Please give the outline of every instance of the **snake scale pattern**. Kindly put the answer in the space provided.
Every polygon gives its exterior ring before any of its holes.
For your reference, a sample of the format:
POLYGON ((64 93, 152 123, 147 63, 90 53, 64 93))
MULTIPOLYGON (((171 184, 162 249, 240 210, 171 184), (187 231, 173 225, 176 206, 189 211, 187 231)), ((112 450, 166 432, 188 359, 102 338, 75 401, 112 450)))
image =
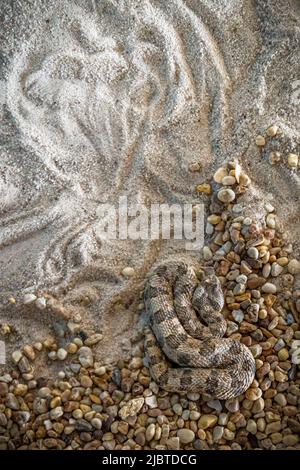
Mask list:
POLYGON ((151 376, 163 389, 173 392, 201 392, 218 399, 226 399, 235 397, 243 393, 252 383, 255 373, 255 361, 248 347, 236 340, 229 338, 223 338, 227 326, 226 321, 221 312, 224 305, 224 299, 220 283, 210 267, 201 271, 200 266, 182 261, 171 261, 160 265, 150 273, 146 283, 145 292, 145 303, 148 316, 148 324, 145 330, 145 352, 149 365, 151 376))

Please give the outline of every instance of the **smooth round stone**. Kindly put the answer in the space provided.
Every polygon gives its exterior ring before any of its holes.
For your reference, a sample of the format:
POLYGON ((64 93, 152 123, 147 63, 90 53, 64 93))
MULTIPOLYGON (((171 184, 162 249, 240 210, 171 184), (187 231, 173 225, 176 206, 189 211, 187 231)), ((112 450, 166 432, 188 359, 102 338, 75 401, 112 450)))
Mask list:
POLYGON ((266 142, 265 138, 262 135, 258 135, 255 140, 256 145, 259 146, 264 146, 266 142))
POLYGON ((68 354, 66 350, 62 348, 59 348, 57 352, 57 357, 59 360, 63 360, 66 359, 67 355, 68 354))
POLYGON ((247 276, 243 274, 240 275, 236 277, 238 278, 235 279, 237 283, 246 284, 247 282, 247 276))
MULTIPOLYGON (((278 357, 280 361, 286 361, 289 357, 289 352, 286 348, 282 348, 278 353, 278 357)), ((300 355, 300 351, 299 349, 299 353, 300 355)))
POLYGON ((130 267, 124 267, 122 271, 122 275, 125 277, 132 277, 135 275, 135 271, 134 268, 130 267))
POLYGON ((146 405, 149 406, 150 409, 157 408, 158 404, 157 403, 157 399, 155 395, 151 395, 153 396, 146 397, 145 400, 146 405))
POLYGON ((239 409, 239 402, 237 398, 230 398, 232 399, 227 399, 225 402, 225 406, 227 410, 233 413, 237 412, 239 409))
POLYGON ((218 418, 218 424, 223 426, 227 425, 228 421, 229 417, 228 419, 228 414, 226 413, 221 413, 218 418))
POLYGON ((23 304, 26 305, 32 304, 37 298, 34 294, 27 293, 29 294, 25 294, 23 298, 23 304))
POLYGON ((206 246, 203 249, 203 257, 205 261, 208 261, 212 259, 213 255, 213 254, 210 248, 206 246))
POLYGON ((277 287, 273 284, 268 282, 264 284, 261 289, 265 293, 271 294, 275 294, 277 291, 277 287))
POLYGON ((232 210, 234 214, 238 214, 242 213, 242 212, 244 208, 241 204, 234 204, 232 210))
POLYGON ((288 166, 291 168, 297 168, 298 164, 299 158, 297 154, 289 153, 288 156, 288 166))
POLYGON ((102 423, 101 419, 97 418, 93 418, 91 421, 92 426, 97 429, 100 430, 102 427, 102 423))
POLYGON ((268 278, 271 273, 271 268, 272 270, 270 263, 266 263, 263 267, 262 272, 262 274, 264 278, 268 278))
POLYGON ((246 391, 245 395, 248 400, 253 401, 258 400, 262 395, 262 390, 259 388, 251 388, 246 391))
POLYGON ((278 127, 277 125, 273 125, 271 126, 266 130, 266 134, 270 137, 272 137, 276 136, 276 135, 278 131, 278 127))
POLYGON ((224 176, 222 179, 222 184, 225 186, 230 186, 235 184, 236 182, 236 178, 234 176, 230 176, 230 175, 228 176, 224 176))
POLYGON ((251 434, 256 434, 257 432, 257 426, 256 422, 252 419, 249 419, 247 423, 246 430, 251 434))
POLYGON ((296 365, 300 364, 300 348, 299 348, 293 351, 295 352, 292 353, 291 362, 294 364, 298 364, 296 365))
POLYGON ((246 287, 246 285, 241 283, 239 283, 234 287, 233 292, 234 295, 239 295, 245 293, 246 287))
POLYGON ((243 321, 244 317, 244 312, 243 314, 242 310, 233 310, 232 312, 232 316, 236 322, 241 323, 243 321))
POLYGON ((274 397, 274 401, 281 406, 286 406, 287 404, 287 400, 284 394, 283 393, 279 393, 274 397))
POLYGON ((276 218, 274 214, 271 213, 267 215, 266 219, 266 223, 267 227, 271 229, 275 229, 276 225, 276 218))
POLYGON ((221 216, 214 214, 212 214, 207 217, 207 222, 213 225, 214 225, 218 224, 221 220, 221 216))
POLYGON ((211 400, 207 402, 207 406, 209 406, 211 408, 216 410, 217 411, 221 411, 222 409, 222 405, 220 401, 221 400, 211 400))
POLYGON ((298 260, 294 259, 288 263, 288 272, 293 275, 299 274, 300 272, 300 262, 298 260))
POLYGON ((193 421, 197 421, 200 417, 201 416, 200 412, 196 411, 197 410, 192 410, 190 413, 190 419, 193 421))
POLYGON ((213 430, 213 441, 215 442, 219 440, 223 437, 224 429, 222 426, 216 426, 213 430))
POLYGON ((181 415, 183 411, 183 410, 182 406, 178 403, 176 404, 174 404, 172 408, 173 408, 174 413, 178 415, 178 416, 182 416, 181 415))
POLYGON ((93 386, 93 382, 91 378, 89 376, 85 375, 83 375, 82 377, 81 375, 80 382, 82 387, 87 388, 91 387, 93 386))
POLYGON ((231 202, 235 199, 235 195, 234 191, 228 188, 223 188, 225 189, 221 189, 217 194, 218 199, 222 202, 227 204, 231 202))
POLYGON ((255 401, 252 408, 252 413, 255 414, 259 413, 264 410, 265 404, 264 399, 261 397, 255 401))
POLYGON ((150 442, 153 438, 155 434, 156 429, 155 428, 155 424, 153 423, 151 423, 147 428, 145 433, 146 441, 150 442))
POLYGON ((200 394, 195 392, 190 392, 186 394, 188 395, 187 396, 188 400, 194 401, 198 401, 200 398, 200 394))
POLYGON ((16 364, 20 361, 23 356, 22 352, 18 350, 17 350, 12 353, 12 358, 15 364, 16 364))
POLYGON ((40 310, 42 310, 46 309, 46 299, 43 297, 39 297, 35 302, 36 307, 40 310))
POLYGON ((50 411, 50 418, 53 419, 57 419, 64 415, 62 414, 64 413, 62 407, 59 406, 55 408, 50 411))
POLYGON ((214 415, 202 415, 199 420, 198 425, 199 428, 204 430, 208 428, 213 427, 218 421, 218 417, 214 415))
POLYGON ((182 444, 188 444, 194 441, 195 437, 195 433, 192 430, 183 428, 185 429, 179 429, 177 432, 177 436, 182 444))
POLYGON ((228 172, 226 168, 220 167, 214 174, 213 178, 215 182, 221 184, 224 177, 227 176, 228 172))
POLYGON ((259 256, 259 253, 256 247, 250 247, 249 249, 248 247, 247 253, 250 258, 253 259, 257 260, 259 256))
POLYGON ((273 263, 271 269, 271 275, 274 277, 276 277, 280 275, 283 271, 283 267, 276 263, 273 263))

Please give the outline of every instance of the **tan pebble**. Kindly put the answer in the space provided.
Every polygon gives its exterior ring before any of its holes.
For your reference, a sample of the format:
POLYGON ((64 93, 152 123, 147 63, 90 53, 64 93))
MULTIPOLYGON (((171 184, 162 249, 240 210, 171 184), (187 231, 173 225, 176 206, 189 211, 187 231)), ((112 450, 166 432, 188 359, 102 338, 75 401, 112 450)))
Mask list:
POLYGON ((12 358, 15 364, 16 364, 20 361, 23 356, 22 352, 18 350, 17 350, 12 353, 12 358))
POLYGON ((75 354, 77 352, 78 348, 78 346, 74 343, 69 343, 67 346, 67 352, 70 354, 75 354))
POLYGON ((287 375, 280 371, 275 371, 274 376, 276 381, 281 383, 287 381, 288 379, 287 375))
POLYGON ((207 222, 208 222, 213 225, 214 225, 218 224, 221 220, 221 216, 214 214, 212 214, 207 217, 207 222))
POLYGON ((205 246, 204 246, 202 251, 204 260, 207 261, 211 260, 213 256, 212 252, 209 247, 205 246))
POLYGON ((278 127, 277 125, 273 125, 271 126, 266 130, 266 134, 270 137, 272 137, 276 136, 276 135, 278 131, 278 127))
POLYGON ((268 159, 270 164, 273 165, 274 165, 280 162, 281 160, 281 154, 279 152, 275 151, 271 152, 270 153, 268 159))
POLYGON ((278 357, 280 361, 286 361, 289 357, 289 353, 287 349, 286 348, 282 348, 278 353, 278 357))
POLYGON ((287 162, 288 160, 288 166, 291 168, 297 168, 299 159, 298 155, 291 153, 290 154, 289 152, 287 162))
POLYGON ((261 289, 262 289, 263 292, 271 294, 275 294, 277 291, 277 289, 275 285, 271 283, 268 283, 268 282, 264 284, 261 289))
POLYGON ((92 387, 93 383, 92 379, 88 376, 86 375, 82 375, 84 376, 81 376, 80 380, 81 386, 85 388, 92 387))
POLYGON ((126 277, 133 277, 135 275, 135 271, 134 268, 128 266, 128 267, 123 268, 122 273, 123 276, 126 277))
POLYGON ((266 218, 266 222, 267 226, 271 229, 275 229, 276 225, 276 216, 274 214, 270 213, 271 214, 268 214, 266 218))
POLYGON ((264 146, 266 142, 265 138, 262 135, 258 135, 255 140, 256 145, 259 146, 264 146))
POLYGON ((248 400, 253 401, 258 400, 262 395, 262 390, 259 388, 254 388, 256 389, 251 388, 246 391, 245 395, 248 400))
POLYGON ((251 183, 251 179, 250 178, 247 174, 243 173, 241 173, 240 178, 239 184, 242 186, 248 187, 251 183))
POLYGON ((215 172, 213 177, 214 181, 220 184, 222 183, 222 179, 226 176, 227 176, 228 172, 226 168, 221 167, 215 172))
POLYGON ((292 446, 296 445, 299 441, 299 436, 298 436, 294 434, 288 434, 290 435, 285 435, 282 440, 285 445, 288 446, 292 446))
POLYGON ((235 194, 233 190, 226 188, 222 189, 217 193, 217 195, 218 199, 222 202, 226 204, 230 203, 231 202, 235 199, 235 194))
POLYGON ((196 190, 199 194, 200 193, 210 194, 212 190, 211 191, 211 187, 210 184, 206 183, 203 183, 196 186, 196 190))
POLYGON ((182 444, 188 444, 194 441, 195 437, 195 433, 189 429, 183 428, 185 429, 179 429, 177 432, 177 436, 182 444))
POLYGON ((201 168, 201 164, 198 162, 194 162, 189 165, 189 171, 194 172, 199 172, 201 168))
POLYGON ((236 182, 237 182, 235 177, 233 176, 225 176, 222 180, 222 184, 225 186, 230 186, 236 184, 236 182))
POLYGON ((288 264, 288 272, 293 275, 299 274, 300 272, 300 262, 298 260, 294 259, 292 259, 288 264))
POLYGON ((199 420, 198 423, 198 427, 201 429, 206 429, 214 426, 218 421, 218 417, 214 415, 202 415, 199 420))
POLYGON ((57 396, 55 397, 51 400, 50 405, 51 409, 55 408, 61 405, 61 397, 57 396))

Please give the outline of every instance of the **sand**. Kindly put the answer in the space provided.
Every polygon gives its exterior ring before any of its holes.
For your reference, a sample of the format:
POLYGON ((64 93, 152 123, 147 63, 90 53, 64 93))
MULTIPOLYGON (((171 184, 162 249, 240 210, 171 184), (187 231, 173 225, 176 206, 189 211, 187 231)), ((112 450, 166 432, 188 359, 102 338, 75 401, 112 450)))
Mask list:
POLYGON ((10 323, 13 332, 7 341, 7 350, 53 335, 59 318, 53 311, 23 306, 23 294, 52 295, 69 308, 72 317, 80 314, 82 329, 100 331, 105 336, 97 352, 104 362, 113 360, 130 346, 129 339, 135 332, 144 277, 153 264, 168 257, 186 255, 182 245, 166 241, 102 240, 97 236, 97 209, 101 203, 117 204, 120 196, 126 196, 131 203, 206 203, 206 197, 196 194, 195 185, 204 182, 225 161, 238 159, 253 181, 254 189, 247 201, 250 213, 259 215, 264 202, 269 201, 277 208, 278 217, 293 245, 296 254, 299 249, 299 176, 285 164, 288 152, 299 153, 299 121, 300 95, 299 66, 299 3, 295 1, 215 1, 183 0, 16 1, 0 0, 0 37, 0 323, 10 323), (273 124, 279 125, 279 133, 261 149, 255 144, 255 137, 273 124), (280 151, 284 163, 272 167, 268 161, 269 152, 280 151), (127 280, 121 273, 126 265, 134 268, 135 276, 127 280), (192 173, 188 169, 192 162, 201 162, 201 172, 192 173))

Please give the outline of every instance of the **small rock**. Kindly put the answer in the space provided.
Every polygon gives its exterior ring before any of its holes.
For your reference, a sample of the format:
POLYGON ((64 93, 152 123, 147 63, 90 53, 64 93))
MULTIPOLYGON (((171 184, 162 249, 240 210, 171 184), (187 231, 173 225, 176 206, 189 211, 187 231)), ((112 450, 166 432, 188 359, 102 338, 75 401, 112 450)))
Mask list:
POLYGON ((276 135, 278 131, 278 127, 277 125, 273 125, 271 126, 266 130, 266 134, 270 137, 272 137, 276 136, 276 135))
POLYGON ((34 294, 27 293, 29 294, 25 294, 23 298, 23 304, 26 305, 32 304, 37 298, 34 294))
POLYGON ((249 419, 247 423, 246 430, 251 434, 256 434, 257 432, 257 426, 256 422, 252 419, 249 419))
POLYGON ((35 302, 36 307, 40 310, 44 310, 46 307, 46 299, 43 297, 39 297, 35 302))
POLYGON ((213 430, 213 440, 214 442, 218 441, 223 437, 224 429, 222 426, 216 426, 213 430))
POLYGON ((248 247, 247 253, 250 258, 253 259, 257 260, 259 256, 259 253, 257 248, 255 247, 250 247, 249 249, 248 247))
POLYGON ((134 268, 128 266, 128 267, 123 268, 122 273, 122 274, 124 277, 128 277, 129 278, 134 276, 135 275, 135 271, 134 268))
POLYGON ((177 432, 177 436, 182 444, 188 444, 194 441, 195 437, 195 433, 192 430, 184 428, 185 429, 179 429, 177 432))
POLYGON ((237 412, 239 409, 239 402, 237 398, 233 398, 231 399, 227 399, 225 402, 225 406, 227 410, 233 413, 237 412))
POLYGON ((218 199, 222 202, 226 204, 230 203, 231 202, 235 199, 235 194, 233 190, 226 188, 222 189, 217 193, 217 195, 218 199))
POLYGON ((156 428, 155 430, 155 425, 154 423, 150 423, 146 430, 145 437, 147 442, 150 442, 153 438, 155 434, 156 428))
POLYGON ((100 430, 102 427, 102 423, 101 419, 97 418, 93 418, 91 421, 92 426, 97 429, 100 430))
POLYGON ((18 350, 17 350, 12 353, 12 358, 15 364, 19 364, 18 363, 23 356, 22 352, 18 350))
POLYGON ((57 406, 59 407, 53 408, 50 412, 50 418, 54 420, 59 419, 62 415, 63 417, 63 410, 61 406, 57 406))
POLYGON ((212 190, 211 189, 211 185, 206 183, 203 183, 196 186, 196 191, 200 193, 209 194, 211 194, 212 190))
POLYGON ((232 316, 236 322, 241 323, 244 319, 244 315, 242 311, 240 310, 233 310, 232 312, 232 316))
POLYGON ((237 182, 234 176, 224 176, 222 180, 222 184, 225 186, 229 186, 233 185, 237 182))
POLYGON ((218 417, 214 415, 202 415, 199 420, 198 425, 199 429, 203 429, 204 430, 208 428, 213 427, 218 421, 218 417))
POLYGON ((269 294, 275 294, 277 291, 277 289, 275 285, 271 283, 268 282, 266 283, 262 286, 262 291, 269 294))
POLYGON ((288 272, 293 275, 299 274, 300 272, 300 262, 298 260, 294 259, 292 259, 288 264, 288 272))
POLYGON ((207 261, 211 260, 213 256, 212 252, 209 247, 205 246, 204 246, 202 251, 204 260, 207 261))
POLYGON ((211 400, 207 402, 207 406, 208 406, 213 409, 214 409, 219 412, 222 410, 222 405, 220 401, 221 400, 211 400))
POLYGON ((145 402, 147 406, 149 406, 150 409, 157 408, 158 404, 157 406, 157 399, 155 395, 151 395, 151 396, 145 398, 145 402))
POLYGON ((134 398, 136 399, 129 400, 119 411, 119 415, 123 420, 130 416, 133 416, 137 414, 142 407, 144 403, 144 398, 134 398))
POLYGON ((291 168, 297 168, 299 159, 298 155, 291 153, 289 153, 288 156, 288 166, 291 168))
POLYGON ((300 348, 299 348, 295 350, 294 351, 292 354, 291 361, 292 363, 297 365, 300 364, 300 348))
POLYGON ((262 135, 258 135, 255 140, 256 145, 260 147, 260 146, 264 146, 266 144, 266 140, 265 139, 262 135))
POLYGON ((87 338, 84 342, 85 345, 87 346, 91 346, 96 344, 102 340, 103 339, 103 335, 99 333, 96 333, 87 338))
POLYGON ((62 348, 59 348, 57 352, 57 357, 59 360, 63 360, 66 359, 67 355, 68 354, 66 350, 62 348))
POLYGON ((227 176, 228 172, 226 168, 220 167, 214 174, 213 178, 215 182, 221 184, 224 177, 227 176))

